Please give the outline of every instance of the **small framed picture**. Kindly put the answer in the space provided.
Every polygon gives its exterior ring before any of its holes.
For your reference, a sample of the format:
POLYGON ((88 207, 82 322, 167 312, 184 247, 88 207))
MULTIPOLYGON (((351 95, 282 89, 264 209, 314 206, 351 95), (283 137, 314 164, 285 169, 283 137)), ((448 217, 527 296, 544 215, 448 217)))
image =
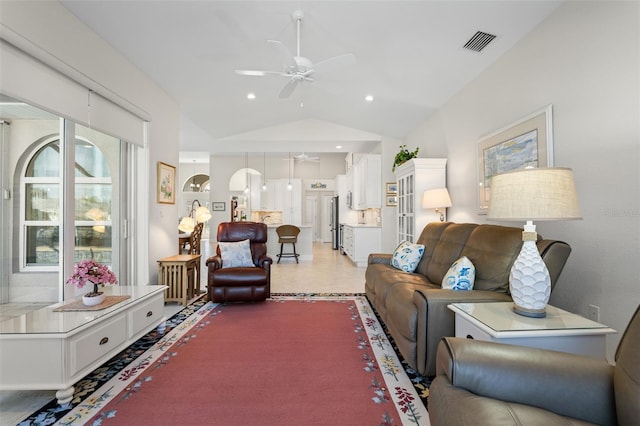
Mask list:
POLYGON ((176 168, 173 166, 162 162, 158 162, 157 173, 157 202, 167 204, 175 204, 175 190, 176 168))
POLYGON ((398 202, 398 198, 397 195, 391 195, 387 194, 386 197, 386 206, 397 206, 398 202))
POLYGON ((215 211, 225 211, 225 202, 213 202, 212 205, 212 210, 215 211))
POLYGON ((397 182, 387 182, 386 185, 386 194, 391 195, 397 194, 398 192, 397 182))

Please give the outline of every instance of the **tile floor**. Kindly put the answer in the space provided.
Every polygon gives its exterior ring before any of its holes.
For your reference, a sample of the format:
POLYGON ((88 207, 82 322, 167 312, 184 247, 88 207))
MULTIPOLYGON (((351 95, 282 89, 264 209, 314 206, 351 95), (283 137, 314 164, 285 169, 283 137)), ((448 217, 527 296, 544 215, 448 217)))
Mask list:
MULTIPOLYGON (((281 264, 276 264, 277 259, 275 254, 269 254, 275 259, 272 267, 271 288, 272 293, 364 293, 364 275, 365 269, 355 267, 348 257, 343 255, 337 250, 332 250, 329 243, 313 243, 313 261, 301 261, 297 265, 294 259, 288 258, 282 259, 281 264)), ((56 391, 0 391, 0 426, 15 425, 54 397, 56 391)), ((0 306, 0 319, 6 319, 44 306, 40 304, 6 304, 0 306)), ((215 249, 215 242, 203 241, 202 253, 205 260, 215 249)), ((167 318, 179 311, 182 307, 176 303, 165 304, 165 314, 167 318)), ((203 269, 201 289, 206 289, 206 269, 203 261, 202 265, 203 269)))

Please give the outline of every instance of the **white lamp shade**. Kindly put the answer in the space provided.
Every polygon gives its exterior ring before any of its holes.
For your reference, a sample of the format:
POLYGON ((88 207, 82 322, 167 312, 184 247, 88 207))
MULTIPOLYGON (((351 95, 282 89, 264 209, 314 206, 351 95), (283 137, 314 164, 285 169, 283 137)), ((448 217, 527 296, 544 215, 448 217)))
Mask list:
POLYGON ((195 227, 195 221, 193 218, 189 217, 183 217, 178 227, 179 230, 183 232, 189 233, 193 231, 195 227))
POLYGON ((452 203, 447 188, 439 188, 437 189, 428 190, 423 193, 422 204, 422 208, 442 208, 451 207, 452 203))
POLYGON ((500 174, 492 177, 490 184, 490 197, 487 218, 494 220, 520 221, 533 220, 560 220, 581 219, 581 215, 572 170, 568 168, 529 168, 500 174))
POLYGON ((210 212, 206 207, 202 206, 196 209, 195 214, 196 220, 198 223, 202 223, 207 221, 211 219, 212 216, 210 212))

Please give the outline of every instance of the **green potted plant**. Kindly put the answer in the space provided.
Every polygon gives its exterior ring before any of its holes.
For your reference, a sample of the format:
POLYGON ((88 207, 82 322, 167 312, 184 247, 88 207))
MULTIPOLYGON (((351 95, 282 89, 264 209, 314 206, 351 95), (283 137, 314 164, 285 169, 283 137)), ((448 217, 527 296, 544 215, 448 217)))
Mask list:
POLYGON ((400 165, 413 158, 417 157, 419 150, 418 146, 412 153, 407 149, 406 145, 400 145, 400 151, 395 155, 394 162, 392 169, 392 172, 395 172, 395 169, 400 165))

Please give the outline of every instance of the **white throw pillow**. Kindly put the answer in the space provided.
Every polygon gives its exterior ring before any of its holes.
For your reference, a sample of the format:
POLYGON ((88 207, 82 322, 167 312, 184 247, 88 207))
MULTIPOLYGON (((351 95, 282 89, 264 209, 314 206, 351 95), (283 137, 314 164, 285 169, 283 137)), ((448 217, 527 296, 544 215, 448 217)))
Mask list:
POLYGON ((233 267, 245 267, 254 266, 250 249, 250 240, 249 239, 237 242, 219 242, 218 245, 219 245, 222 259, 222 268, 233 267))
POLYGON ((406 272, 414 272, 418 265, 424 253, 425 246, 421 244, 414 244, 407 241, 404 241, 397 247, 392 256, 391 265, 396 268, 406 272))
POLYGON ((472 290, 473 288, 475 277, 475 268, 471 261, 464 255, 453 263, 445 275, 442 281, 442 289, 463 290, 472 290))

